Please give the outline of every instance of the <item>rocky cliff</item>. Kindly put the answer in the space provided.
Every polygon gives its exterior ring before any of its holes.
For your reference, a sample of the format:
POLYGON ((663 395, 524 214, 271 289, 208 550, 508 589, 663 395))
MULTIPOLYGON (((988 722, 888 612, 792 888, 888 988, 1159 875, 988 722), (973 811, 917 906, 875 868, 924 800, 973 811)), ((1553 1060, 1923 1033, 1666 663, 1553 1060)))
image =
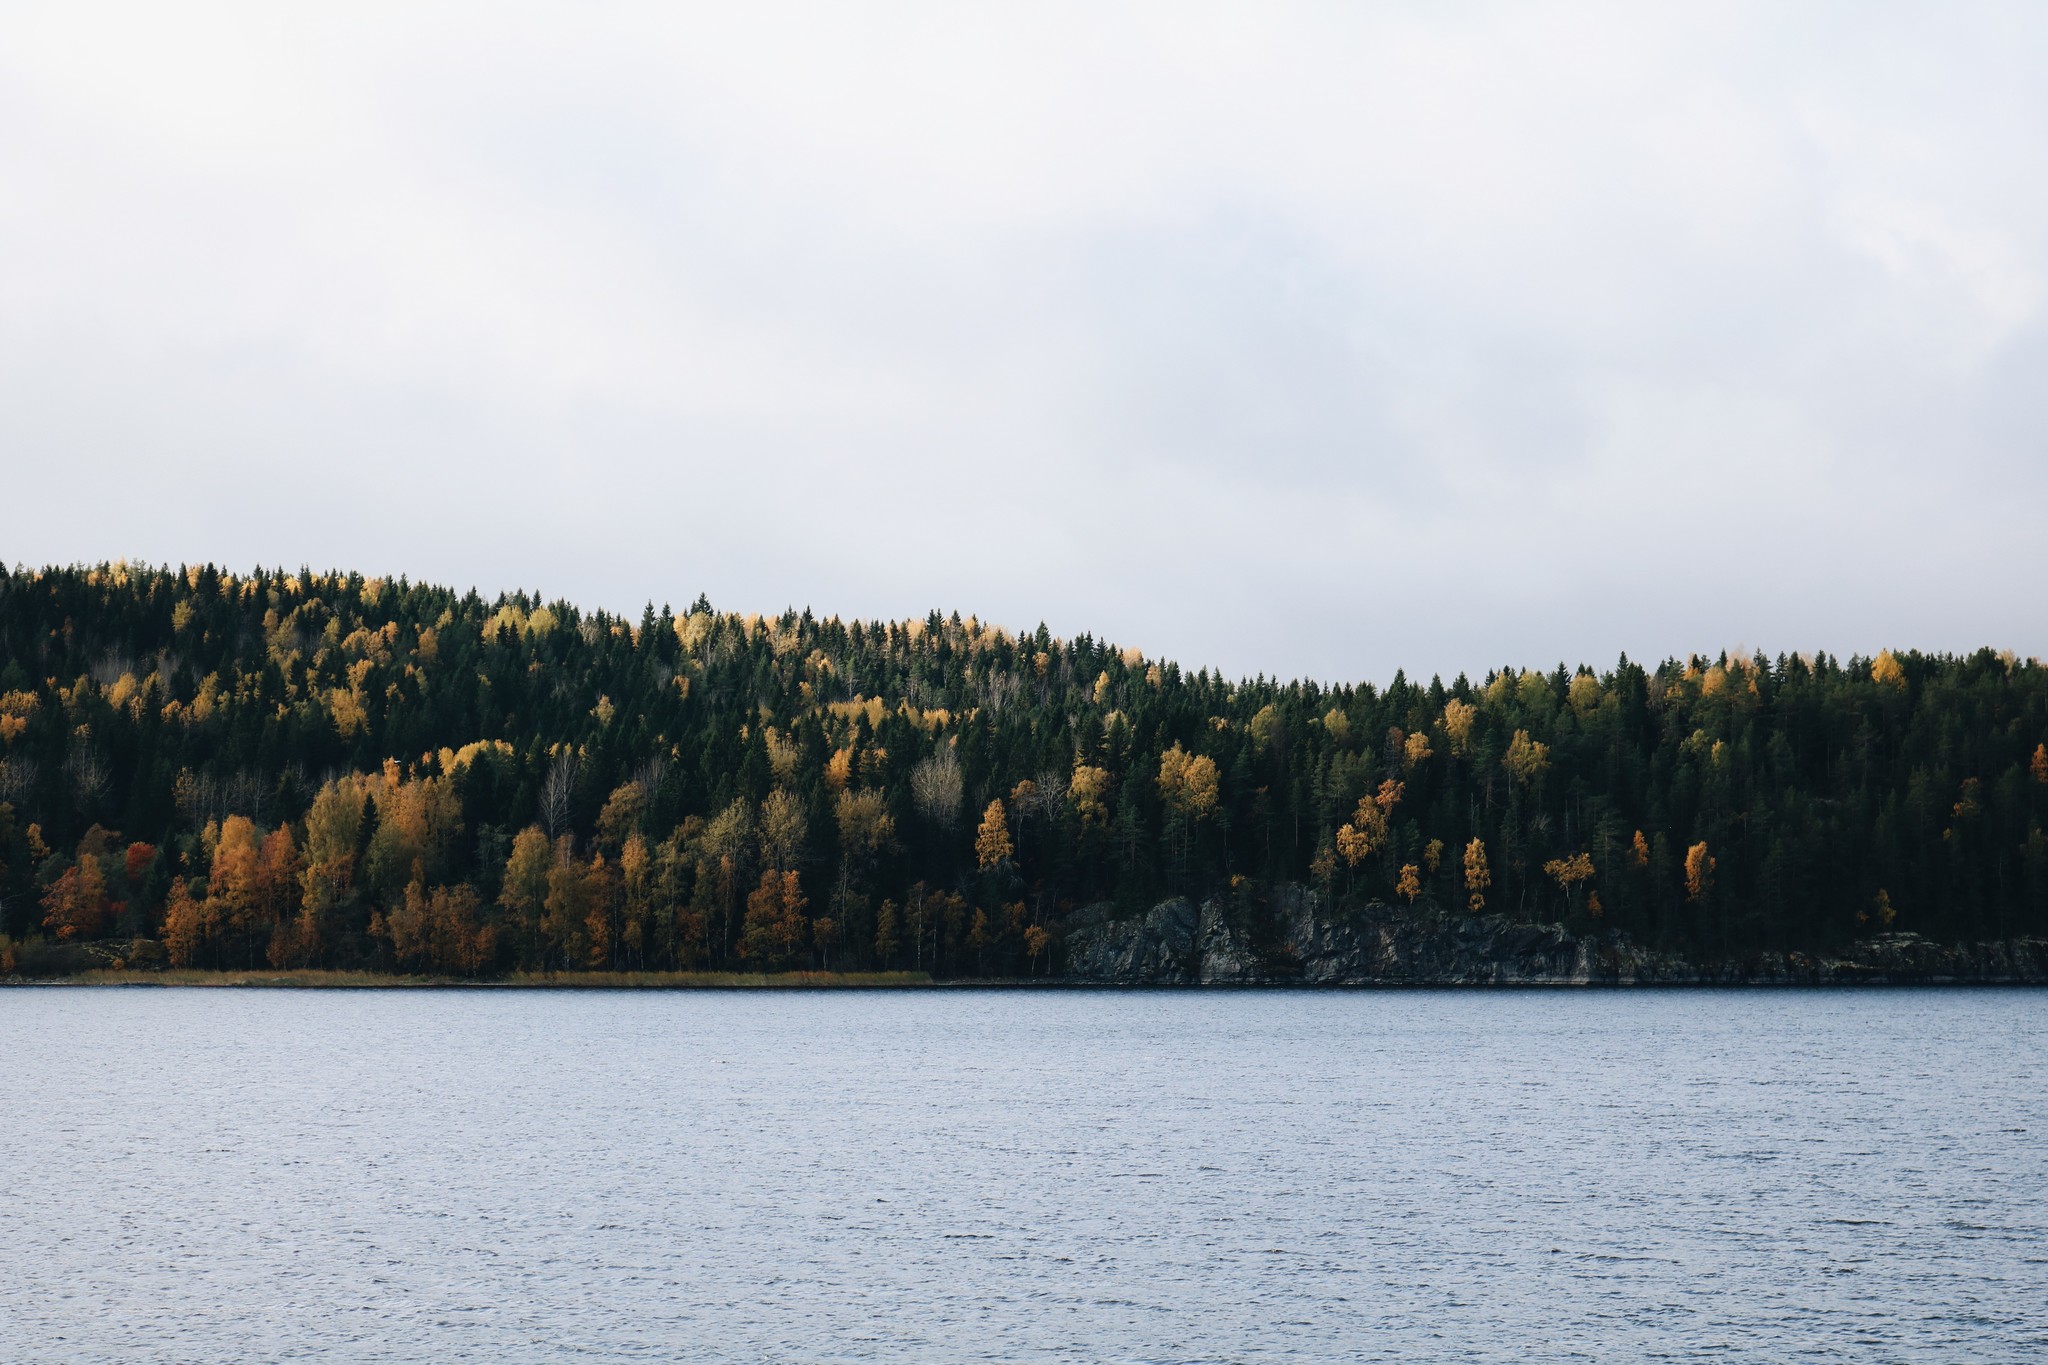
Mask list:
POLYGON ((1285 885, 1255 906, 1212 899, 1200 905, 1181 897, 1164 901, 1142 916, 1113 920, 1104 906, 1077 915, 1065 943, 1066 980, 1080 985, 1446 985, 1529 986, 1669 984, 2048 983, 2048 940, 2030 939, 1946 946, 1903 933, 1859 941, 1834 958, 1772 953, 1738 961, 1693 962, 1639 947, 1616 933, 1576 936, 1559 925, 1519 923, 1497 916, 1447 915, 1375 904, 1331 911, 1310 890, 1285 885))

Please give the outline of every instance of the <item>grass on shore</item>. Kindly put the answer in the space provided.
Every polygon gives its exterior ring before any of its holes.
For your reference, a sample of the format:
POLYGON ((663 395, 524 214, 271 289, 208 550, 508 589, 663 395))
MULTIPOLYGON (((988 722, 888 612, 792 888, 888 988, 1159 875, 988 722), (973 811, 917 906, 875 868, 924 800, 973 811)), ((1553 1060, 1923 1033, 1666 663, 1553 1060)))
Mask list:
POLYGON ((212 970, 169 968, 161 970, 103 969, 21 984, 78 985, 224 986, 327 989, 467 986, 569 989, 790 989, 913 987, 932 985, 929 974, 921 972, 852 972, 806 971, 775 973, 689 972, 605 972, 517 973, 508 977, 474 980, 465 978, 411 975, 365 971, 252 969, 248 970, 212 970))

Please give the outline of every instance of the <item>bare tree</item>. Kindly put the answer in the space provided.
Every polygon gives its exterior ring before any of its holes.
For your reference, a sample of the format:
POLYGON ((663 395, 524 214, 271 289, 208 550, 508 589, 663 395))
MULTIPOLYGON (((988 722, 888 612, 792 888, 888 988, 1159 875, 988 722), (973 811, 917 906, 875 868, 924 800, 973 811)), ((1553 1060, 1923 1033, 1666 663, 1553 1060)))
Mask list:
POLYGON ((110 687, 124 675, 132 674, 136 666, 133 657, 109 648, 90 668, 90 674, 96 684, 103 688, 110 687))
POLYGON ((538 818, 544 832, 551 841, 568 831, 571 804, 578 768, 574 751, 564 746, 556 752, 540 791, 538 818))
POLYGON ((991 673, 986 680, 985 691, 991 710, 1000 714, 1010 703, 1015 701, 1022 689, 1022 681, 1014 673, 1003 671, 991 673))
POLYGON ((255 770, 240 770, 233 774, 221 786, 222 802, 221 817, 231 814, 245 815, 261 821, 269 786, 255 770))
POLYGON ((189 769, 183 769, 178 775, 173 786, 173 799, 179 814, 186 824, 195 828, 203 824, 213 813, 217 804, 216 785, 211 778, 196 774, 189 769))
POLYGON ((111 768, 95 746, 87 744, 73 745, 66 759, 65 770, 80 804, 89 807, 104 795, 111 783, 111 768))
POLYGON ((963 779, 957 759, 951 749, 943 749, 913 766, 910 778, 915 805, 923 817, 943 830, 956 828, 964 787, 963 779))
POLYGON ((631 780, 639 782, 650 801, 663 782, 670 762, 666 755, 655 752, 636 768, 631 780))
POLYGON ((1065 803, 1067 782, 1066 775, 1056 769, 1047 768, 1035 777, 1031 814, 1049 820, 1058 814, 1065 803))
POLYGON ((0 762, 0 801, 15 803, 24 802, 34 788, 38 774, 38 766, 35 760, 28 758, 17 758, 0 762))

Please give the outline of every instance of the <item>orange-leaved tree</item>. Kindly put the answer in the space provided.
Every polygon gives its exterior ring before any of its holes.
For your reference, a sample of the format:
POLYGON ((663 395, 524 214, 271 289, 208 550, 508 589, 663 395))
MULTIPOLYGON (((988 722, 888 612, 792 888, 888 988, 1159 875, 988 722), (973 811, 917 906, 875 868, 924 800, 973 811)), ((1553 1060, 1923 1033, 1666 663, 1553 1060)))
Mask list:
POLYGON ((1688 847, 1684 865, 1685 881, 1688 901, 1697 902, 1705 898, 1711 888, 1716 861, 1710 854, 1705 840, 1688 847))
POLYGON ((44 926, 54 932, 60 941, 101 938, 108 930, 118 907, 108 882, 104 860, 111 860, 118 834, 95 824, 78 842, 74 862, 43 895, 44 926))
POLYGON ((804 948, 806 924, 803 913, 807 903, 795 871, 763 871, 758 887, 749 894, 739 949, 741 956, 766 968, 784 967, 804 948))

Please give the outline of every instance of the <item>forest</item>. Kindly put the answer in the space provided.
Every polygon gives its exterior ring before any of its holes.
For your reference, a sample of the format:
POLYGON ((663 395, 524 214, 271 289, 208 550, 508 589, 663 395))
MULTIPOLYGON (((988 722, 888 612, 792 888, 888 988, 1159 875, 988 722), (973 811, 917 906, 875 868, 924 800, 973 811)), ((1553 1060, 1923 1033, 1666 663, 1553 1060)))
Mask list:
POLYGON ((886 622, 647 606, 635 620, 519 593, 495 597, 363 575, 118 564, 0 571, 0 974, 72 972, 91 965, 358 969, 464 977, 603 971, 913 970, 954 978, 1056 976, 1064 925, 1083 906, 1134 912, 1177 893, 1254 909, 1281 882, 1316 887, 1333 914, 1376 901, 1419 915, 1503 914, 1725 961, 1765 950, 1817 953, 1884 932, 1958 942, 2048 933, 2048 669, 2008 653, 1734 656, 1532 669, 1376 685, 1223 678, 1082 636, 1016 633, 955 614, 886 622))

